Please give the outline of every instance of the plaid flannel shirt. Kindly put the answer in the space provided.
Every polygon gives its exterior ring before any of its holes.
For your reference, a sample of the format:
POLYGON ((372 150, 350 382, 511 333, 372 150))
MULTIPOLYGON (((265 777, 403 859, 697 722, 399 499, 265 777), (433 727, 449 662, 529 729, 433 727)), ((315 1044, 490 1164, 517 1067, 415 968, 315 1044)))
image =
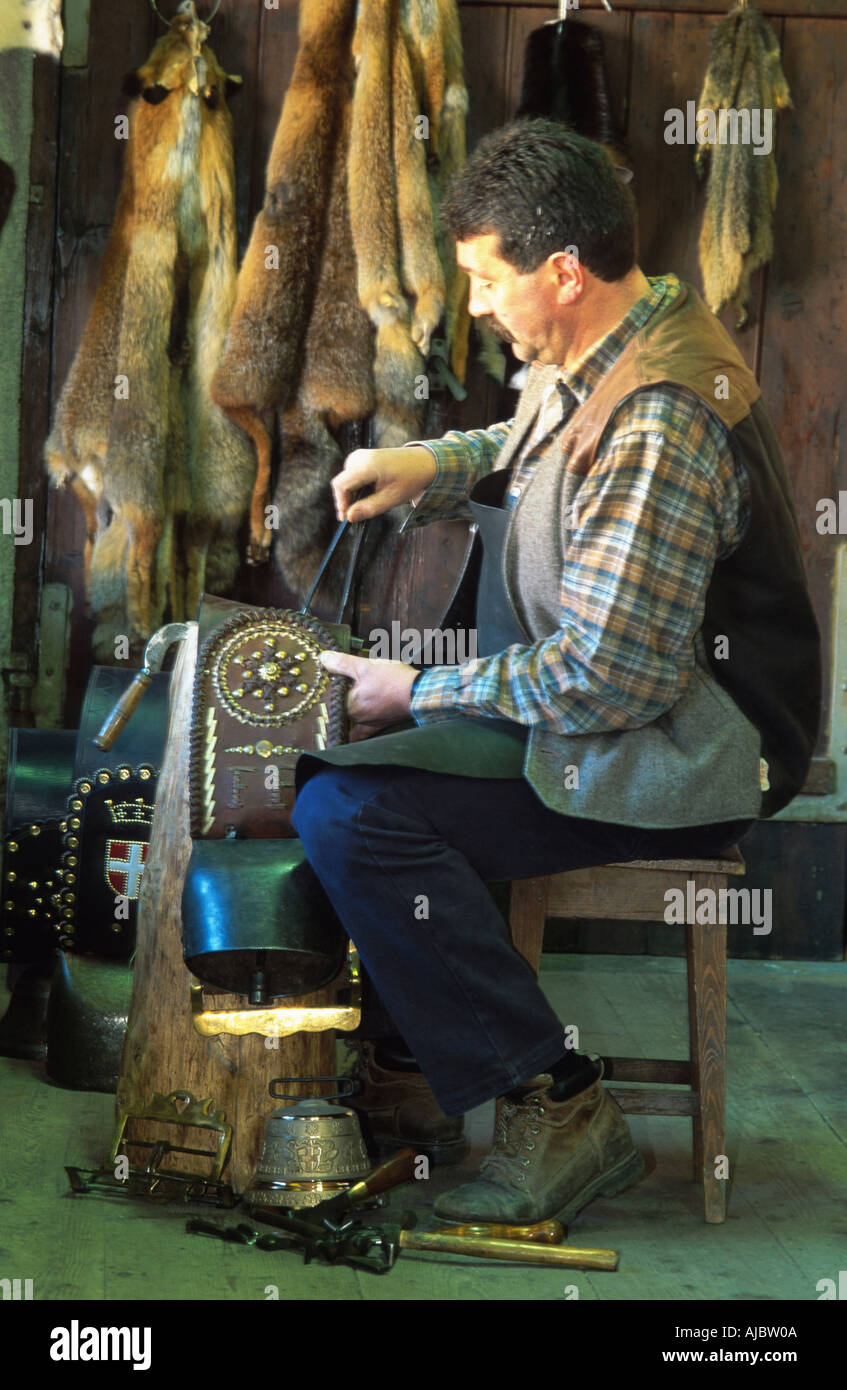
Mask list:
MULTIPOLYGON (((412 693, 411 714, 418 725, 457 715, 505 718, 526 726, 542 724, 564 735, 598 732, 648 724, 669 709, 682 694, 695 663, 693 640, 702 623, 706 593, 716 560, 738 547, 751 518, 747 472, 733 455, 725 426, 690 389, 663 384, 639 389, 616 409, 601 438, 595 465, 578 493, 578 515, 561 576, 561 626, 550 637, 451 667, 429 668, 417 679, 412 693)), ((680 293, 677 277, 650 279, 651 288, 615 328, 568 371, 561 371, 541 410, 541 423, 515 462, 506 504, 512 507, 542 458, 554 447, 569 419, 656 310, 680 293)), ((513 421, 465 433, 454 431, 427 445, 435 456, 438 472, 406 524, 471 516, 465 500, 479 478, 492 471, 513 421)))

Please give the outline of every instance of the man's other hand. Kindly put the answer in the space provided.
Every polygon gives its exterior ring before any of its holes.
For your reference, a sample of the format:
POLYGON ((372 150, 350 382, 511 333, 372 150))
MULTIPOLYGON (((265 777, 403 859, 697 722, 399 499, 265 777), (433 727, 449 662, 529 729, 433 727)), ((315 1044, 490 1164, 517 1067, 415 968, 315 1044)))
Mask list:
POLYGON ((419 446, 391 449, 362 449, 354 451, 347 457, 343 471, 331 480, 338 521, 361 522, 382 514, 401 503, 417 499, 434 479, 437 470, 434 456, 429 449, 419 446), (366 497, 354 502, 355 493, 372 484, 374 491, 366 497))
POLYGON ((325 650, 321 655, 321 665, 331 673, 349 678, 352 682, 348 697, 348 714, 355 727, 351 731, 350 742, 360 741, 385 727, 408 719, 410 715, 410 692, 418 671, 404 662, 382 659, 369 659, 325 650))

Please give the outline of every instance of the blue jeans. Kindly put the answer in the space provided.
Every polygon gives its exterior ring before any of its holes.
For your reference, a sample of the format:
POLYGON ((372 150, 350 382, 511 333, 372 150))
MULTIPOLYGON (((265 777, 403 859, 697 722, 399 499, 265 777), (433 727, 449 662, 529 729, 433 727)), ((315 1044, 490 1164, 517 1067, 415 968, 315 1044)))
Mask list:
POLYGON ((671 830, 649 830, 564 816, 547 809, 524 779, 478 779, 394 766, 312 766, 317 769, 298 793, 293 820, 307 856, 383 1000, 447 1115, 457 1115, 505 1092, 551 1066, 566 1051, 563 1028, 529 967, 512 946, 509 930, 485 883, 531 877, 604 863, 647 858, 707 856, 733 844, 754 822, 748 820, 671 830))

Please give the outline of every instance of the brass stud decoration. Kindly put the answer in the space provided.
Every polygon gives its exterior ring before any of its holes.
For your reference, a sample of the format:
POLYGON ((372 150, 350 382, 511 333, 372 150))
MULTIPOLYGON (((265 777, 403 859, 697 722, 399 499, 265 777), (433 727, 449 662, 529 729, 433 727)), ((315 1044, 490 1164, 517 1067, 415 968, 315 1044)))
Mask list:
POLYGON ((321 697, 326 690, 329 678, 320 663, 321 646, 318 641, 293 628, 287 628, 277 620, 252 623, 249 633, 234 631, 222 646, 212 674, 215 691, 221 703, 238 722, 269 727, 279 727, 299 720, 321 697), (257 638, 262 641, 262 648, 252 646, 257 638))

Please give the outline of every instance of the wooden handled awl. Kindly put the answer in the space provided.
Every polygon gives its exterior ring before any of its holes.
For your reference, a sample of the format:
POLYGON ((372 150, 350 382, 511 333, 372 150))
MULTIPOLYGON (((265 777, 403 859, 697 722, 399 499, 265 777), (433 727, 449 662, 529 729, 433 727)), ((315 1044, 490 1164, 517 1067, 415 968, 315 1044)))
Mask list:
POLYGON ((515 1241, 525 1241, 542 1244, 553 1245, 561 1244, 565 1234, 565 1228, 557 1221, 553 1219, 528 1225, 482 1224, 458 1224, 454 1226, 433 1228, 429 1233, 443 1235, 480 1237, 487 1239, 501 1239, 515 1241))
POLYGON ((98 748, 108 752, 130 720, 151 683, 153 674, 159 671, 168 648, 175 642, 183 640, 187 636, 190 625, 186 623, 172 623, 164 626, 151 636, 145 649, 143 666, 107 717, 93 741, 98 748))
POLYGON ((143 668, 136 675, 133 681, 110 712, 94 740, 95 745, 105 751, 109 751, 135 712, 141 699, 152 682, 152 673, 143 668))
POLYGON ((476 1236, 469 1237, 401 1230, 396 1237, 400 1249, 456 1254, 536 1265, 603 1270, 616 1270, 619 1262, 619 1252, 608 1249, 536 1244, 529 1242, 476 1236))

